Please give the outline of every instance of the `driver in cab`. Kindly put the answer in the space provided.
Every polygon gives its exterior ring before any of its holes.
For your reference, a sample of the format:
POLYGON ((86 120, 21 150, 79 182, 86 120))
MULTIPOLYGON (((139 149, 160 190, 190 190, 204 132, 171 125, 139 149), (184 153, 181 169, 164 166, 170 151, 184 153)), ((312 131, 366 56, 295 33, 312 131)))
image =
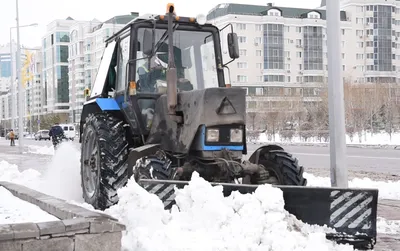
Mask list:
MULTIPOLYGON (((166 93, 166 73, 168 66, 168 45, 163 42, 159 49, 155 54, 150 60, 150 62, 146 62, 138 68, 137 72, 139 76, 138 91, 142 92, 161 93, 166 93), (149 68, 150 63, 150 69, 149 68)), ((184 68, 182 65, 181 50, 174 45, 175 62, 178 78, 178 91, 186 91, 193 90, 193 88, 189 81, 184 78, 184 68)))

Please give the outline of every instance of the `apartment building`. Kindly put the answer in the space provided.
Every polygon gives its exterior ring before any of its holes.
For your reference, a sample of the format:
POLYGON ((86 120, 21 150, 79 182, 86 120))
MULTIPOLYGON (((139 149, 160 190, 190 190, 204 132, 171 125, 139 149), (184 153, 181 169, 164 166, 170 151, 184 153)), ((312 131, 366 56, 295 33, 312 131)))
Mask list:
POLYGON ((70 41, 70 27, 80 22, 69 17, 64 20, 55 20, 47 25, 47 33, 42 39, 42 55, 43 59, 42 72, 42 81, 44 88, 43 113, 55 113, 59 115, 62 121, 67 121, 69 116, 69 86, 68 63, 68 48, 70 41))
POLYGON ((70 34, 71 40, 69 46, 69 83, 70 111, 69 118, 72 123, 79 123, 83 104, 85 100, 84 93, 85 88, 91 88, 94 82, 105 46, 105 40, 117 32, 133 19, 138 17, 139 13, 135 12, 132 12, 128 15, 124 15, 116 16, 104 22, 94 20, 82 24, 78 24, 70 28, 70 34))
MULTIPOLYGON (((0 76, 2 83, 0 89, 0 108, 1 112, 0 119, 4 121, 7 125, 11 126, 11 117, 18 117, 18 103, 24 103, 25 99, 21 102, 18 101, 17 87, 16 64, 16 59, 17 47, 16 43, 12 40, 13 52, 13 57, 11 57, 10 50, 10 44, 0 45, 0 76), (12 74, 14 78, 14 82, 11 79, 12 74), (12 88, 14 89, 14 95, 12 95, 12 88), (11 115, 14 114, 14 116, 11 115)), ((21 64, 26 61, 27 57, 24 48, 21 48, 21 64)), ((17 122, 15 119, 13 128, 16 128, 17 122)))
MULTIPOLYGON (((341 0, 341 9, 347 13, 347 19, 351 24, 352 30, 349 31, 350 35, 346 37, 346 51, 350 56, 348 68, 348 73, 352 78, 352 82, 371 83, 375 82, 382 83, 394 83, 399 82, 400 58, 400 42, 398 38, 400 37, 400 1, 392 0, 341 0)), ((320 2, 323 10, 326 2, 325 1, 320 2)))
MULTIPOLYGON (((281 109, 283 103, 291 108, 296 108, 296 102, 318 102, 321 89, 327 81, 327 47, 326 24, 326 14, 325 10, 304 9, 280 7, 269 4, 262 6, 238 4, 220 4, 210 11, 207 16, 208 21, 221 28, 232 22, 234 30, 238 35, 240 50, 240 58, 230 65, 232 85, 246 88, 248 95, 247 105, 249 111, 255 111, 281 109)), ((340 15, 342 30, 342 46, 343 70, 346 71, 348 63, 346 59, 351 57, 352 52, 346 48, 346 36, 352 29, 351 23, 347 17, 346 12, 341 11, 340 15)), ((226 35, 230 28, 226 28, 222 34, 224 61, 227 62, 228 58, 226 39, 226 35)))

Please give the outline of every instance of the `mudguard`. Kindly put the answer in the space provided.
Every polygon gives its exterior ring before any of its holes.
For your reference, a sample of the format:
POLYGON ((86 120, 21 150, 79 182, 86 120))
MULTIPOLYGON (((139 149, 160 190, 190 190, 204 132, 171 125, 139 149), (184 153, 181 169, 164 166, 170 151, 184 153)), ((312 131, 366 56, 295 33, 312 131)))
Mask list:
MULTIPOLYGON (((355 189, 322 187, 282 186, 273 186, 282 189, 285 203, 285 209, 302 221, 309 224, 325 225, 336 230, 335 234, 327 234, 326 238, 341 243, 346 243, 352 245, 357 249, 372 249, 376 242, 377 209, 378 203, 378 189, 355 189)), ((164 204, 165 209, 170 209, 175 203, 174 187, 182 188, 189 183, 185 181, 159 180, 142 179, 137 182, 149 192, 157 195, 164 204)), ((224 196, 229 196, 234 190, 244 194, 253 192, 257 189, 258 185, 233 184, 229 183, 210 183, 213 185, 222 185, 224 196)))

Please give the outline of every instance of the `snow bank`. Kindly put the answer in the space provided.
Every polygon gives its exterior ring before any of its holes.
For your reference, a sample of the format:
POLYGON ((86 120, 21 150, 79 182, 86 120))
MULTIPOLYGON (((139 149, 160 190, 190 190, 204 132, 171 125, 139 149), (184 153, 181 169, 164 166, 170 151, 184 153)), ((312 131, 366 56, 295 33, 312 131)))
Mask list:
POLYGON ((28 151, 29 153, 45 155, 54 155, 55 151, 54 152, 54 148, 51 144, 51 146, 44 146, 28 145, 28 151))
MULTIPOLYGON (((394 133, 390 138, 390 135, 386 133, 377 133, 373 134, 369 133, 363 133, 360 138, 358 134, 353 135, 352 139, 349 135, 346 135, 346 144, 357 144, 366 145, 364 144, 373 145, 400 145, 400 133, 394 133)), ((327 142, 319 140, 318 137, 311 137, 306 140, 297 136, 293 136, 291 140, 287 140, 283 138, 277 133, 276 133, 274 138, 271 134, 269 136, 265 133, 260 133, 258 140, 259 143, 271 143, 269 142, 281 143, 327 143, 327 142)))
POLYGON ((32 169, 25 170, 21 172, 18 170, 18 166, 14 165, 2 160, 1 162, 0 160, 0 181, 6 181, 15 183, 23 185, 28 185, 32 184, 37 181, 41 174, 37 171, 32 169))
POLYGON ((0 224, 8 224, 17 223, 32 222, 36 223, 41 222, 51 221, 55 221, 60 220, 52 215, 42 210, 37 206, 13 196, 12 193, 5 188, 0 186, 0 224))
MULTIPOLYGON (((400 200, 400 181, 374 181, 369 178, 365 178, 361 179, 359 178, 355 178, 349 181, 349 187, 356 188, 368 188, 379 189, 379 199, 385 199, 400 200)), ((308 181, 307 186, 327 187, 331 187, 330 177, 318 177, 308 173, 304 173, 305 179, 306 177, 308 181)))
POLYGON ((162 250, 202 250, 299 250, 353 250, 349 245, 338 245, 325 239, 326 228, 307 225, 297 220, 284 209, 283 194, 281 190, 267 185, 261 186, 252 194, 243 195, 237 192, 228 197, 223 197, 222 187, 213 187, 195 172, 189 185, 178 191, 176 199, 179 210, 175 205, 171 212, 164 210, 162 202, 154 195, 147 192, 131 179, 126 187, 120 189, 118 193, 120 200, 118 204, 105 211, 117 218, 127 226, 127 230, 122 239, 123 250, 149 250, 153 251, 162 250))
POLYGON ((383 234, 388 234, 399 235, 400 233, 400 220, 387 220, 381 217, 377 217, 377 232, 383 234))

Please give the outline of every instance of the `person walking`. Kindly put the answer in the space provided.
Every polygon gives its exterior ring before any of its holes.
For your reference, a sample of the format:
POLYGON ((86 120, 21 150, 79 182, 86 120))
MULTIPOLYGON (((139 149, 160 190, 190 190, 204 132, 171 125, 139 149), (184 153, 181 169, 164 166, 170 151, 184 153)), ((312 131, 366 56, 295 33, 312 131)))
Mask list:
POLYGON ((10 141, 10 146, 15 146, 15 134, 13 130, 11 130, 9 135, 10 141))

